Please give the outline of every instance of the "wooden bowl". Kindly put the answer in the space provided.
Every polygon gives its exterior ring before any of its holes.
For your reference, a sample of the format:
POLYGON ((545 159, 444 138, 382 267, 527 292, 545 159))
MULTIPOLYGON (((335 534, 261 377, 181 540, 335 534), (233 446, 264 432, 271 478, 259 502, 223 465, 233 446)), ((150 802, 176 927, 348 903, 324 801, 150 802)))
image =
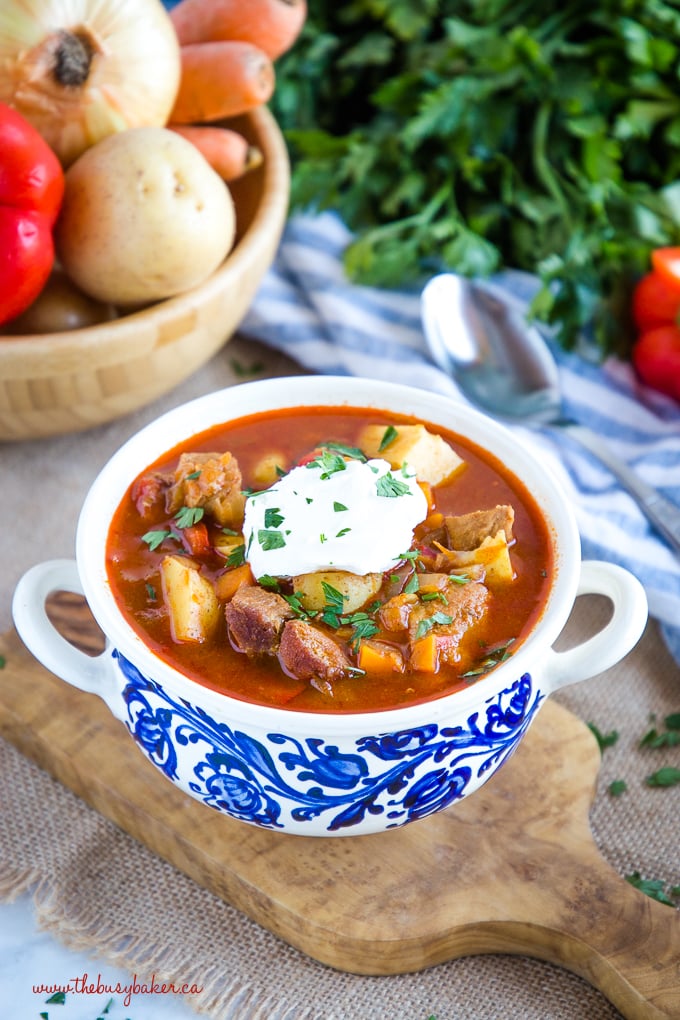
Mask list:
POLYGON ((205 283, 182 294, 116 320, 73 331, 40 335, 0 337, 0 440, 18 440, 80 431, 125 415, 167 393, 206 362, 234 334, 276 252, 288 210, 290 178, 286 146, 276 121, 264 106, 233 123, 264 155, 263 165, 230 185, 237 211, 237 239, 233 250, 219 269, 205 283))

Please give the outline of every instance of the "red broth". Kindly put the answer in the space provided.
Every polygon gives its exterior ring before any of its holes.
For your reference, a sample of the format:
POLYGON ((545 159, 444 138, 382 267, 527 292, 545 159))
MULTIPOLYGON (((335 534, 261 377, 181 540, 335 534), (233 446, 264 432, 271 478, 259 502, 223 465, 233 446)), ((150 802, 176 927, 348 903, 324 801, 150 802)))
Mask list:
MULTIPOLYGON (((196 683, 255 704, 282 706, 295 711, 348 712, 383 710, 433 699, 466 687, 523 642, 540 617, 552 583, 554 560, 552 535, 530 492, 495 458, 466 439, 437 426, 427 425, 428 430, 443 437, 465 462, 466 467, 433 491, 435 511, 447 515, 458 515, 507 503, 514 508, 515 516, 510 554, 515 577, 510 583, 494 591, 489 610, 474 631, 479 661, 462 675, 453 663, 443 663, 435 672, 414 670, 349 674, 323 684, 286 675, 275 655, 248 656, 232 647, 223 613, 215 635, 201 643, 173 640, 168 611, 162 596, 160 562, 165 553, 183 551, 178 539, 170 538, 154 549, 141 537, 155 530, 179 530, 161 498, 141 517, 133 497, 135 486, 131 486, 114 515, 107 539, 107 571, 113 595, 126 620, 160 658, 196 683)), ((262 489, 253 476, 254 468, 268 452, 275 452, 290 467, 328 440, 354 446, 363 427, 369 424, 402 425, 416 423, 412 418, 370 409, 302 408, 256 414, 199 433, 163 455, 140 476, 174 471, 181 452, 231 452, 238 462, 246 489, 262 489)), ((207 553, 199 555, 201 573, 214 580, 224 569, 224 559, 207 553)))

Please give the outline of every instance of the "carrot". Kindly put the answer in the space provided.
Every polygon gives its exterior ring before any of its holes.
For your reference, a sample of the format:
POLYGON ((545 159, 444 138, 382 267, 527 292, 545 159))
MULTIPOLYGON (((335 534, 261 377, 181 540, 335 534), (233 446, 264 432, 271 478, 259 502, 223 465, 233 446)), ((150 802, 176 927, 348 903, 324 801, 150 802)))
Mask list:
POLYGON ((358 667, 370 674, 383 674, 393 672, 403 672, 404 664, 402 656, 399 650, 386 644, 364 640, 360 645, 358 659, 358 667))
POLYGON ((302 29, 307 13, 306 0, 227 0, 183 0, 169 13, 181 45, 222 40, 240 40, 254 44, 274 60, 290 48, 302 29))
POLYGON ((222 601, 226 601, 230 600, 238 589, 244 585, 253 585, 254 579, 249 564, 246 563, 224 572, 217 577, 214 583, 215 593, 218 599, 222 601))
POLYGON ((437 672, 438 668, 438 644, 436 636, 431 632, 423 637, 413 642, 411 649, 410 662, 412 669, 424 672, 433 673, 437 672))
POLYGON ((208 531, 205 523, 201 522, 184 528, 182 533, 185 546, 192 555, 200 555, 208 553, 211 547, 208 531))
POLYGON ((272 62, 266 54, 250 43, 238 41, 222 41, 188 45, 181 48, 181 81, 174 109, 168 119, 170 123, 183 125, 198 122, 211 121, 244 113, 268 101, 272 96, 275 85, 275 76, 272 62))
POLYGON ((263 160, 262 152, 256 147, 251 145, 240 133, 228 128, 204 125, 196 126, 185 126, 169 124, 169 129, 185 138, 195 146, 214 170, 226 181, 234 180, 260 165, 263 160))

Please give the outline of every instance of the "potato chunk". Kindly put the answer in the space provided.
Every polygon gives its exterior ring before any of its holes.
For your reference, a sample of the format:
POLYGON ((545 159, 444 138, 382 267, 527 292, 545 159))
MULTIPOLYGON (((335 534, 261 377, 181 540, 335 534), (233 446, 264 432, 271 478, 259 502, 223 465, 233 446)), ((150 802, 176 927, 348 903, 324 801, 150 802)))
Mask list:
POLYGON ((510 558, 509 545, 513 538, 514 510, 511 505, 498 505, 491 509, 476 511, 463 515, 445 518, 445 525, 451 552, 446 554, 452 567, 456 569, 479 565, 484 568, 486 578, 489 583, 508 583, 515 577, 510 558))
POLYGON ((220 605, 211 582, 201 575, 198 563, 186 557, 166 555, 161 562, 161 573, 163 597, 169 612, 172 635, 175 640, 200 643, 205 642, 214 632, 221 616, 220 605))
POLYGON ((463 467, 465 463, 441 436, 430 433, 423 424, 388 426, 374 424, 364 427, 359 438, 359 446, 369 458, 382 458, 388 461, 392 468, 399 468, 406 463, 416 474, 417 479, 435 486, 446 480, 463 467), (394 429, 394 435, 390 432, 390 428, 394 429))
POLYGON ((323 585, 328 584, 343 595, 342 613, 352 613, 365 604, 380 588, 382 581, 382 573, 372 573, 361 575, 343 571, 321 571, 297 575, 293 579, 294 591, 300 593, 303 606, 308 610, 319 610, 329 603, 329 599, 323 585))

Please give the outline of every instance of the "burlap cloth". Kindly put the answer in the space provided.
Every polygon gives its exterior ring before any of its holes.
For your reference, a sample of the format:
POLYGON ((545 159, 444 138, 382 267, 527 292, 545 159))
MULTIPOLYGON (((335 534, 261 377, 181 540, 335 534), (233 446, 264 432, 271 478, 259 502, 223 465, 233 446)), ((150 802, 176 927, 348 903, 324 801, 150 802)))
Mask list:
MULTIPOLYGON (((218 1020, 423 1020, 434 1013, 438 1020, 608 1020, 620 1015, 600 993, 566 970, 530 958, 495 955, 456 960, 417 974, 374 979, 341 973, 310 960, 209 893, 108 822, 4 742, 0 741, 0 896, 8 900, 31 889, 40 924, 67 945, 92 952, 141 976, 154 972, 159 979, 198 984, 204 991, 185 1000, 195 1009, 218 1020)), ((637 747, 652 723, 680 710, 680 673, 651 622, 640 644, 620 666, 554 697, 585 721, 594 723, 602 732, 619 731, 619 740, 605 751, 590 822, 601 854, 622 876, 635 872, 680 886, 680 788, 651 789, 644 778, 664 765, 680 766, 680 747, 654 751, 637 747), (629 790, 616 798, 608 792, 610 782, 624 778, 629 790)), ((11 593, 20 573, 37 560, 72 554, 75 525, 82 498, 99 467, 126 437, 164 409, 206 391, 239 381, 244 368, 274 376, 295 374, 299 369, 279 356, 237 338, 186 384, 158 403, 119 422, 80 435, 11 445, 0 450, 2 487, 6 498, 11 494, 12 524, 0 532, 0 631, 9 629, 11 593)), ((580 599, 561 643, 567 645, 591 630, 607 615, 602 599, 580 599)))

